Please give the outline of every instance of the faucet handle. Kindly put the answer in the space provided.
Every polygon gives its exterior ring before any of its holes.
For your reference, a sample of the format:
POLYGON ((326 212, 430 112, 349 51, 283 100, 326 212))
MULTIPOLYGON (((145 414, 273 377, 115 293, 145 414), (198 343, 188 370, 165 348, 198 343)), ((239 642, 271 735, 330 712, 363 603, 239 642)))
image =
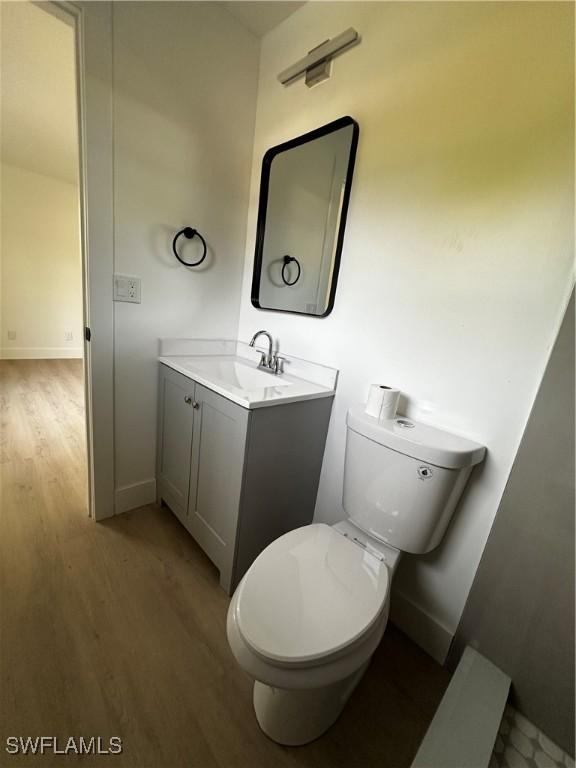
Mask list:
POLYGON ((285 358, 276 354, 271 357, 270 366, 274 373, 275 374, 283 374, 283 369, 285 358))

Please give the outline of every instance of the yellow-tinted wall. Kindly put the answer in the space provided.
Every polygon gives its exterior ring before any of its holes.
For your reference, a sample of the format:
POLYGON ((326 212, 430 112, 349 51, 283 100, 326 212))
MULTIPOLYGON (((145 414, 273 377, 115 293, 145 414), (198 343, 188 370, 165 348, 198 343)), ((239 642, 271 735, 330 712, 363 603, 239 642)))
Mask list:
POLYGON ((400 387, 408 414, 474 438, 488 447, 486 463, 477 470, 442 545, 427 557, 405 557, 395 578, 391 614, 438 659, 444 657, 461 614, 565 307, 573 277, 574 216, 574 4, 550 2, 311 2, 264 37, 261 59, 248 237, 239 336, 245 340, 263 326, 279 339, 280 350, 341 369, 316 508, 316 520, 334 522, 344 517, 341 501, 347 407, 365 400, 371 381, 400 387), (334 313, 323 319, 259 312, 250 305, 250 292, 260 166, 265 149, 347 114, 359 121, 360 137, 334 313), (319 43, 353 26, 362 41, 333 61, 331 78, 309 90, 302 79, 285 88, 276 80, 279 73, 319 43))

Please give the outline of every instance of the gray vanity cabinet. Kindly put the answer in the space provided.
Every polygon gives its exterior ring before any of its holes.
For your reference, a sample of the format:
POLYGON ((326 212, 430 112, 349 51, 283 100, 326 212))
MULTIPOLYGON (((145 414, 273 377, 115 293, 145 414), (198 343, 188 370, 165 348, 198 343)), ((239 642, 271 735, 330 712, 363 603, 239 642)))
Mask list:
POLYGON ((244 466, 245 449, 247 438, 248 411, 234 403, 196 383, 195 388, 195 400, 199 407, 195 413, 191 458, 191 471, 188 511, 188 529, 213 562, 219 567, 221 582, 226 590, 231 580, 244 466))
POLYGON ((333 396, 248 410, 203 386, 165 365, 160 363, 158 456, 157 471, 158 500, 169 507, 219 569, 221 586, 230 594, 254 559, 271 541, 289 530, 311 522, 313 515, 333 396))
POLYGON ((162 489, 163 498, 184 525, 187 525, 187 515, 191 468, 191 449, 195 408, 193 408, 195 383, 189 379, 167 367, 161 366, 159 406, 160 444, 157 465, 157 482, 162 489))

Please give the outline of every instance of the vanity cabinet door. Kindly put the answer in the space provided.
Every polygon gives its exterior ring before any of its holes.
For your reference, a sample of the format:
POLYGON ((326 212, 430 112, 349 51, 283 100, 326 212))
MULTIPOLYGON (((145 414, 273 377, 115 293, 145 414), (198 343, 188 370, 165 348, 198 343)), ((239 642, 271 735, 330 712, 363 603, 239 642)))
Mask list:
POLYGON ((192 437, 194 416, 196 412, 193 406, 194 400, 195 383, 186 377, 161 364, 160 368, 159 419, 159 443, 157 476, 159 496, 166 502, 183 524, 187 526, 187 514, 190 478, 192 437))
POLYGON ((195 413, 193 436, 188 516, 188 529, 220 570, 221 585, 229 592, 230 587, 245 459, 245 453, 249 416, 250 412, 200 385, 196 384, 195 399, 199 406, 195 413))

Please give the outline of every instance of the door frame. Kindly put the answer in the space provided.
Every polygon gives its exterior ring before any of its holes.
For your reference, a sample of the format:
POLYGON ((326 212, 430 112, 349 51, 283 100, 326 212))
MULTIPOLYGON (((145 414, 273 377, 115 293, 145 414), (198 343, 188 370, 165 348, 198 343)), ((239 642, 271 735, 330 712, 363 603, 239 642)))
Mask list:
POLYGON ((114 324, 113 301, 114 235, 113 118, 112 7, 110 2, 50 0, 34 3, 74 28, 75 35, 76 81, 78 113, 78 144, 84 325, 91 333, 84 341, 85 401, 88 468, 88 514, 94 521, 114 516, 114 324))

